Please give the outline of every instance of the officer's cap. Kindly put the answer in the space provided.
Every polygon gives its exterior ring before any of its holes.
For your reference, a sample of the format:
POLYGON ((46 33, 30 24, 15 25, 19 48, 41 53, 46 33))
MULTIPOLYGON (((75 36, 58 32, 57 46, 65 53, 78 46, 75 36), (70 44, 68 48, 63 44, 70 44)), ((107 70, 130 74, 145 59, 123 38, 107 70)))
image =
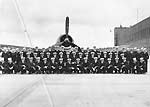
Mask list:
POLYGON ((104 58, 100 58, 100 60, 104 60, 104 58))
POLYGON ((40 54, 44 54, 42 51, 40 54))
POLYGON ((24 58, 26 57, 21 57, 22 60, 26 59, 24 58))
POLYGON ((127 58, 125 57, 121 58, 124 60, 127 58))
POLYGON ((78 60, 80 60, 80 58, 75 59, 78 60))
POLYGON ((62 53, 64 52, 59 52, 60 55, 64 54, 62 53))
POLYGON ((66 59, 69 60, 71 60, 71 58, 66 59))
POLYGON ((35 53, 32 54, 37 55, 36 51, 35 53))
POLYGON ((55 52, 52 54, 56 55, 58 53, 55 52))
POLYGON ((70 54, 70 52, 66 52, 66 54, 70 54))
POLYGON ((8 58, 8 61, 11 61, 12 59, 13 58, 8 58))
POLYGON ((51 60, 54 60, 56 58, 52 57, 51 60))
POLYGON ((30 53, 28 52, 25 54, 30 55, 30 53))
POLYGON ((117 56, 115 59, 119 59, 117 56))
POLYGON ((111 61, 111 58, 106 59, 109 61, 111 61))
POLYGON ((121 56, 124 56, 124 53, 122 53, 121 56))
POLYGON ((35 58, 38 60, 40 60, 40 57, 35 58))
POLYGON ((79 52, 80 56, 82 53, 83 52, 79 52))
POLYGON ((43 58, 43 60, 47 60, 47 58, 43 58))
POLYGON ((96 57, 94 57, 94 60, 99 59, 96 57))
POLYGON ((91 52, 91 54, 94 54, 94 52, 91 52))
POLYGON ((48 55, 50 55, 50 52, 45 53, 48 55))
POLYGON ((141 57, 140 60, 143 60, 145 58, 141 57))
POLYGON ((60 61, 64 60, 62 59, 64 58, 59 58, 60 61))
POLYGON ((138 60, 135 58, 133 58, 133 60, 138 60))

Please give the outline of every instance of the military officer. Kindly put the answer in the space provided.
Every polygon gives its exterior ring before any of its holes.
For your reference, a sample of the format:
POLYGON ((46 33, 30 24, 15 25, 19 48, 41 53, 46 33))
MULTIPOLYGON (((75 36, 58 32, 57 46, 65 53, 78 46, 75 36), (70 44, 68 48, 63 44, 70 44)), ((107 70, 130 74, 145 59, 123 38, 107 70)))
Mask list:
POLYGON ((111 58, 108 58, 107 61, 106 65, 107 71, 107 73, 113 73, 114 68, 113 65, 111 58))
POLYGON ((83 73, 88 73, 86 74, 90 73, 90 66, 91 66, 89 61, 88 58, 89 57, 84 57, 84 60, 82 64, 83 70, 82 74, 83 73))
POLYGON ((139 66, 140 70, 139 71, 141 72, 138 72, 142 74, 147 72, 146 63, 143 57, 140 58, 139 66))
POLYGON ((30 57, 28 62, 27 63, 27 73, 30 74, 35 73, 36 69, 35 67, 35 63, 33 61, 33 57, 30 57))
POLYGON ((131 67, 132 73, 137 74, 140 72, 139 61, 137 60, 138 59, 134 57, 133 60, 131 67))
POLYGON ((50 72, 49 65, 49 61, 48 63, 47 58, 44 58, 43 61, 41 70, 43 74, 49 74, 50 73, 49 70, 50 72))
POLYGON ((127 60, 126 61, 126 57, 123 57, 122 60, 124 61, 121 61, 121 71, 119 72, 127 74, 128 73, 130 69, 129 68, 129 64, 127 60))
POLYGON ((100 58, 100 62, 99 69, 100 73, 106 73, 107 72, 106 69, 106 63, 104 58, 100 58))
POLYGON ((98 58, 96 57, 94 57, 94 61, 95 62, 91 63, 91 73, 95 73, 93 74, 98 73, 100 63, 99 62, 98 58))
POLYGON ((14 63, 12 62, 12 58, 8 58, 8 62, 6 62, 5 69, 6 73, 9 74, 13 74, 14 72, 14 63))
POLYGON ((57 73, 58 68, 57 70, 58 67, 56 66, 58 65, 55 59, 55 57, 52 57, 49 65, 50 73, 53 74, 57 73))
POLYGON ((64 72, 65 68, 65 64, 63 60, 63 58, 59 58, 58 67, 58 71, 57 72, 58 74, 62 74, 64 72))
POLYGON ((25 58, 26 57, 22 57, 20 62, 18 64, 18 70, 19 70, 21 74, 26 74, 27 72, 27 64, 25 58))
POLYGON ((74 73, 79 73, 77 74, 82 73, 82 67, 81 63, 80 58, 77 58, 76 61, 76 72, 74 73))
POLYGON ((74 64, 72 64, 71 58, 69 58, 67 59, 66 68, 66 73, 68 74, 75 73, 75 68, 74 64))
POLYGON ((42 69, 43 65, 42 62, 43 62, 41 58, 42 57, 37 57, 35 63, 36 73, 38 74, 42 74, 42 69))

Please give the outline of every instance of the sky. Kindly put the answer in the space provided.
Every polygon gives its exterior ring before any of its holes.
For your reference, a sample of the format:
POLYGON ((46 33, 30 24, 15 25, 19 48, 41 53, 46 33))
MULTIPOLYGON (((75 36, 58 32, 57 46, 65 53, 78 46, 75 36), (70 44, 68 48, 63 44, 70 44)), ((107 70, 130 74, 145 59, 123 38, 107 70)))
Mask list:
POLYGON ((120 26, 120 25, 125 26, 129 26, 133 25, 142 20, 150 16, 150 0, 4 0, 0 0, 0 44, 4 44, 24 46, 31 46, 27 35, 24 31, 24 28, 16 7, 15 2, 16 1, 18 4, 20 12, 23 18, 33 47, 37 46, 41 48, 45 48, 55 44, 60 35, 64 34, 65 28, 65 17, 69 15, 70 21, 69 35, 71 35, 74 40, 75 44, 82 47, 94 47, 92 46, 101 47, 112 47, 114 44, 114 28, 120 26))

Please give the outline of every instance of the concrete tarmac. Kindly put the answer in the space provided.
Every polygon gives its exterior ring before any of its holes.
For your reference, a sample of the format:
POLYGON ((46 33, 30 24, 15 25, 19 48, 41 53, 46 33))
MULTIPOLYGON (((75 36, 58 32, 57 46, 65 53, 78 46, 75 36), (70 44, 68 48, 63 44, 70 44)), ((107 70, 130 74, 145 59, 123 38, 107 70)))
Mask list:
POLYGON ((96 74, 84 75, 86 74, 80 75, 65 75, 61 74, 63 75, 4 75, 0 77, 0 85, 1 83, 0 92, 0 107, 149 107, 150 105, 150 75, 118 74, 112 74, 114 75, 108 74, 96 74))
MULTIPOLYGON (((149 72, 146 74, 136 74, 138 75, 132 74, 74 74, 62 75, 64 74, 50 75, 1 75, 0 78, 0 107, 150 107, 150 74, 149 72)), ((147 70, 150 71, 150 65, 147 70)))

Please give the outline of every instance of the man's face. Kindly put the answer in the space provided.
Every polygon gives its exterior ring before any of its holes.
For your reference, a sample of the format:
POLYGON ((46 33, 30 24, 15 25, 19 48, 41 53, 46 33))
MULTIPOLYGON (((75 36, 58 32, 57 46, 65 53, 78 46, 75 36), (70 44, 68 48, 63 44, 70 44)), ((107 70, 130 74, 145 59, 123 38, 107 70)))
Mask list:
POLYGON ((71 63, 71 60, 68 60, 68 63, 71 63))
POLYGON ((114 61, 118 62, 120 60, 117 59, 114 61))
POLYGON ((24 63, 25 61, 25 59, 20 60, 24 63))
POLYGON ((95 62, 97 62, 97 59, 94 59, 95 62))
POLYGON ((64 62, 62 61, 64 60, 60 60, 60 63, 64 62))
POLYGON ((87 62, 87 59, 83 60, 86 62, 87 62))
POLYGON ((44 63, 47 63, 47 60, 44 60, 44 63))
POLYGON ((105 62, 103 61, 105 60, 101 60, 101 63, 105 62))
POLYGON ((30 59, 30 62, 33 62, 33 59, 30 59))

